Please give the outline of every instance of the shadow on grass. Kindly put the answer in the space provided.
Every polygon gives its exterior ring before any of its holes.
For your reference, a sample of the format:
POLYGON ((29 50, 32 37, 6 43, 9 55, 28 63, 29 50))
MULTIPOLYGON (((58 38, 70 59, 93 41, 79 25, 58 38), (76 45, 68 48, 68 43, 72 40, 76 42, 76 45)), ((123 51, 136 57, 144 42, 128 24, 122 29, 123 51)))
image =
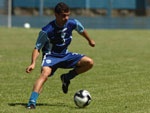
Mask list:
MULTIPOLYGON (((50 104, 44 103, 37 103, 36 106, 50 106, 63 107, 67 107, 76 109, 78 107, 73 107, 65 104, 63 103, 50 104)), ((16 106, 20 105, 26 107, 27 105, 27 103, 8 103, 9 106, 16 106)))

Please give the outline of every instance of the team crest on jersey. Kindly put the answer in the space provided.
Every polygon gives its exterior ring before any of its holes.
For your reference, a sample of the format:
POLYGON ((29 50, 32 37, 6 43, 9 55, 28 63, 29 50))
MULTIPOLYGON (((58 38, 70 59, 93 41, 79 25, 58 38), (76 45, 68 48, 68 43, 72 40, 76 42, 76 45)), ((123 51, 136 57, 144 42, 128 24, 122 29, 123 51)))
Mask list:
POLYGON ((49 60, 46 60, 46 63, 49 64, 51 63, 51 60, 47 59, 49 60))

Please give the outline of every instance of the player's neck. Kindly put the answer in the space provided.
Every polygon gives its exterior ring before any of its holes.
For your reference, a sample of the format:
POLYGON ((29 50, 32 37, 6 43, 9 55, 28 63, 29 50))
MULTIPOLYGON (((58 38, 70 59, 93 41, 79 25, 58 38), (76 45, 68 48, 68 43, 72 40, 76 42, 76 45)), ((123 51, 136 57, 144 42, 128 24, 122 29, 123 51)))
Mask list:
POLYGON ((55 22, 58 27, 63 27, 65 24, 58 21, 57 22, 57 18, 55 22))

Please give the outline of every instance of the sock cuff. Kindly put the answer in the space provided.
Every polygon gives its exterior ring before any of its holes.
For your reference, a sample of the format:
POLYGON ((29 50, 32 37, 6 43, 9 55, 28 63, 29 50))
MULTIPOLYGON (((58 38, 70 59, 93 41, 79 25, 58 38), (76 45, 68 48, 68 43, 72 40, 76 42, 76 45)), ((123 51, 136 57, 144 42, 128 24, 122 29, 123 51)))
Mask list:
POLYGON ((39 93, 35 92, 31 92, 33 93, 31 94, 37 97, 39 96, 39 93))
POLYGON ((68 73, 71 73, 73 75, 78 75, 78 74, 75 70, 75 69, 72 70, 68 73))

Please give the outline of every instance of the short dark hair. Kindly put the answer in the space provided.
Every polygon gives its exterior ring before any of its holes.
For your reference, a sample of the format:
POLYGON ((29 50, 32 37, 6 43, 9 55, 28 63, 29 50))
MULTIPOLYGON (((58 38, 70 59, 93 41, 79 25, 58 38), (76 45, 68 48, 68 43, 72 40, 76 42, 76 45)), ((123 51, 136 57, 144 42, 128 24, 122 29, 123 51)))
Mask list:
POLYGON ((70 10, 69 6, 66 4, 62 2, 58 3, 55 7, 55 13, 59 14, 63 12, 69 12, 70 10))

